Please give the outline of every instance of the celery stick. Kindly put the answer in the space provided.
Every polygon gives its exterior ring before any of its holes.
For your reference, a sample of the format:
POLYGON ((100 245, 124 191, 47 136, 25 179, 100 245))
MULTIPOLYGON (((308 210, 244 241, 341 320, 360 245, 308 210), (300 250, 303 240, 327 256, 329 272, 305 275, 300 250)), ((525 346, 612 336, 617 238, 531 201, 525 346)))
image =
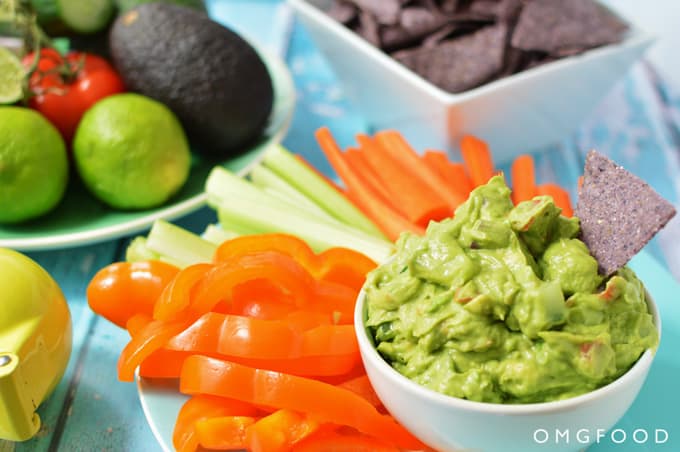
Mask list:
POLYGON ((133 239, 126 250, 126 261, 133 262, 151 260, 159 260, 176 266, 181 268, 186 265, 182 262, 177 260, 160 254, 148 248, 147 241, 147 237, 140 236, 133 239))
POLYGON ((271 147, 266 153, 263 160, 264 165, 277 174, 329 213, 344 223, 355 227, 377 237, 386 238, 379 228, 348 200, 340 194, 321 177, 299 160, 291 153, 280 145, 271 147))
POLYGON ((215 244, 219 245, 226 241, 241 235, 233 231, 227 231, 221 228, 219 225, 209 224, 206 228, 202 235, 203 239, 215 244))
POLYGON ((233 232, 238 235, 246 235, 258 233, 265 231, 260 231, 253 229, 252 225, 245 223, 240 223, 235 219, 224 219, 220 220, 218 215, 218 222, 220 223, 220 227, 226 230, 233 232))
POLYGON ((277 203, 260 204, 255 208, 247 202, 239 198, 235 198, 217 206, 220 221, 235 219, 242 222, 248 221, 256 230, 288 233, 299 237, 307 242, 314 250, 319 251, 332 247, 338 246, 350 248, 363 253, 377 262, 383 262, 393 253, 393 246, 390 242, 373 237, 362 231, 343 225, 317 222, 315 218, 303 215, 299 212, 292 212, 282 207, 277 203))
MULTIPOLYGON (((301 210, 311 214, 331 223, 343 224, 339 220, 331 216, 327 212, 315 205, 302 202, 297 202, 296 207, 301 210)), ((278 190, 270 187, 262 187, 261 190, 266 194, 272 197, 280 200, 284 202, 289 202, 293 200, 285 194, 278 190)))
MULTIPOLYGON (((216 206, 221 204, 221 200, 229 203, 235 197, 250 203, 249 209, 257 210, 258 206, 262 204, 270 204, 274 202, 290 214, 296 213, 313 218, 313 222, 319 223, 340 224, 338 220, 330 216, 326 212, 321 213, 311 212, 303 208, 300 204, 281 195, 273 196, 254 184, 236 175, 222 167, 217 166, 211 171, 206 182, 205 190, 208 196, 208 204, 216 206)), ((236 228, 236 232, 248 233, 265 232, 260 230, 244 231, 236 228)), ((238 217, 234 217, 229 220, 239 226, 238 217)), ((227 228, 232 230, 232 223, 222 223, 227 228)))
POLYGON ((237 224, 248 224, 255 232, 284 232, 296 235, 307 242, 315 249, 320 250, 335 246, 341 246, 351 248, 361 252, 379 262, 384 261, 393 251, 393 244, 383 239, 377 238, 365 232, 343 224, 337 221, 319 217, 296 206, 271 196, 249 182, 238 177, 221 167, 215 167, 208 177, 206 184, 209 205, 217 210, 220 223, 227 225, 233 222, 237 224))
POLYGON ((257 186, 266 191, 275 190, 300 206, 308 207, 317 212, 332 218, 332 216, 306 196, 291 185, 285 180, 263 165, 258 165, 249 172, 250 180, 257 186))
POLYGON ((196 263, 211 261, 217 246, 193 233, 163 220, 157 220, 154 223, 146 241, 146 246, 151 250, 183 267, 196 263))
POLYGON ((131 262, 143 261, 148 260, 159 260, 161 256, 157 253, 148 248, 146 243, 147 241, 146 237, 140 236, 134 238, 128 246, 126 250, 126 261, 131 262))

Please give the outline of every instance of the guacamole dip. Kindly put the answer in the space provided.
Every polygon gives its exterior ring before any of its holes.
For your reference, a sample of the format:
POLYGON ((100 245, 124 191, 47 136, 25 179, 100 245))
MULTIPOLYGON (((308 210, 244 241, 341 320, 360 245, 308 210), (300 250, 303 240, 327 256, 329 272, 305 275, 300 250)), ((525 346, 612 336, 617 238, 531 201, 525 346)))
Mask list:
POLYGON ((398 251, 392 260, 373 271, 366 281, 367 328, 380 354, 400 373, 425 387, 452 396, 476 401, 500 403, 530 403, 563 399, 587 392, 609 383, 627 371, 646 349, 657 347, 658 335, 646 303, 644 288, 632 271, 625 267, 605 281, 598 273, 598 264, 578 237, 580 224, 576 218, 565 219, 549 197, 540 196, 515 206, 511 202, 510 191, 500 176, 473 191, 467 201, 457 209, 454 218, 430 224, 424 237, 404 233, 397 243, 398 251))

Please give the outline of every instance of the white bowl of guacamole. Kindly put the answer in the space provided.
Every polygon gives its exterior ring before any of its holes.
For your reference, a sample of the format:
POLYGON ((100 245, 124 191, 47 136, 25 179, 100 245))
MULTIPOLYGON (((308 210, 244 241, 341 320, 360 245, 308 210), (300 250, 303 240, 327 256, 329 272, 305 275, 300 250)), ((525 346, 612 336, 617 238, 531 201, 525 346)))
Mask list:
POLYGON ((406 234, 399 239, 395 255, 369 275, 356 305, 355 324, 362 357, 369 378, 386 408, 422 441, 438 450, 524 451, 535 450, 580 450, 609 429, 623 416, 635 398, 647 374, 659 341, 661 326, 654 303, 634 273, 626 267, 606 279, 598 274, 598 264, 579 239, 579 220, 564 218, 550 198, 542 197, 513 206, 508 188, 501 177, 494 177, 489 183, 474 190, 452 219, 430 224, 424 237, 406 234), (563 441, 544 443, 545 431, 554 436, 559 430, 563 441), (564 432, 579 433, 579 440, 564 441, 564 432))

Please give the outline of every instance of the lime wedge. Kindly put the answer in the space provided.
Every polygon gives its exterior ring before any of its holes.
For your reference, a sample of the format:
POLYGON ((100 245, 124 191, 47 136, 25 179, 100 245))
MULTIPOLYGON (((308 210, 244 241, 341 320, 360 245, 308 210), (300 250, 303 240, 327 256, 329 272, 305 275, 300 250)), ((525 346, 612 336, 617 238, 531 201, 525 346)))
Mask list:
POLYGON ((21 62, 17 56, 9 50, 0 46, 0 104, 10 104, 15 102, 22 98, 23 83, 25 75, 25 70, 21 62))

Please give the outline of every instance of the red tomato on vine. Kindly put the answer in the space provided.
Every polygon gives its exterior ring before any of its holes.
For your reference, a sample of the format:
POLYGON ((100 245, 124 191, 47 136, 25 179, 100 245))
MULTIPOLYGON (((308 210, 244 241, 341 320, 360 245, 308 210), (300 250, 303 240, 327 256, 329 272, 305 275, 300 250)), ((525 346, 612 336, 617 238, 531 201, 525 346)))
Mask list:
POLYGON ((29 90, 31 94, 29 105, 43 114, 59 130, 66 141, 70 141, 83 114, 95 103, 104 97, 125 91, 122 80, 111 64, 104 59, 94 54, 79 52, 70 52, 64 57, 52 48, 41 49, 37 63, 35 59, 36 55, 32 53, 23 58, 23 64, 28 69, 33 69, 29 81, 29 90))

